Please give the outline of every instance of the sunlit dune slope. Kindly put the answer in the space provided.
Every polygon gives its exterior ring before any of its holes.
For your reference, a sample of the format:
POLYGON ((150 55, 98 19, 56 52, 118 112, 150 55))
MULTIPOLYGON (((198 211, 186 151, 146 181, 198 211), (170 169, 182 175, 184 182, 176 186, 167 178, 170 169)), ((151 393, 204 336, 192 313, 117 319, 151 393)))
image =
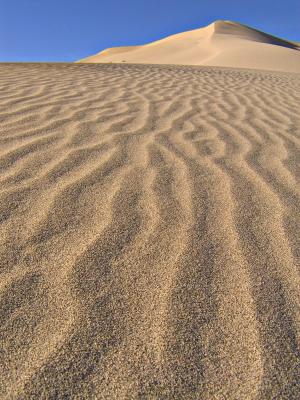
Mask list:
POLYGON ((201 65, 275 70, 291 72, 300 72, 300 48, 297 43, 284 40, 235 22, 227 21, 216 21, 206 27, 173 35, 163 39, 141 46, 118 47, 107 49, 93 56, 81 60, 78 62, 97 63, 119 63, 123 62, 132 63, 169 64, 201 65))

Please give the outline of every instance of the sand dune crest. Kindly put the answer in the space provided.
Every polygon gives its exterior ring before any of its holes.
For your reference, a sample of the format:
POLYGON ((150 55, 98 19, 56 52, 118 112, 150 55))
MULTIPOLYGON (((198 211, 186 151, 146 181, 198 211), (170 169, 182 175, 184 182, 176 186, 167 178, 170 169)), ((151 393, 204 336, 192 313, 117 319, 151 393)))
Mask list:
POLYGON ((170 64, 193 65, 203 65, 239 68, 251 68, 267 70, 274 70, 300 73, 300 44, 281 39, 236 22, 219 20, 212 23, 206 27, 173 35, 151 43, 139 46, 119 47, 108 49, 79 61, 86 63, 119 63, 123 62, 131 63, 170 64))

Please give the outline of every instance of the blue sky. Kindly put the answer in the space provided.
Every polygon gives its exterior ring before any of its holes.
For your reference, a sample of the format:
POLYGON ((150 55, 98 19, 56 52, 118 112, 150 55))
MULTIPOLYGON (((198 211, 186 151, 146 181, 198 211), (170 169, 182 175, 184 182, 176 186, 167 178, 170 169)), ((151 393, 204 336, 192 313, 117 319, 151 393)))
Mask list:
POLYGON ((142 44, 158 39, 171 34, 204 26, 217 19, 232 20, 246 24, 283 38, 300 42, 300 0, 210 0, 206 1, 196 0, 41 0, 0 0, 0 61, 73 61, 98 52, 105 48, 112 46, 142 44))

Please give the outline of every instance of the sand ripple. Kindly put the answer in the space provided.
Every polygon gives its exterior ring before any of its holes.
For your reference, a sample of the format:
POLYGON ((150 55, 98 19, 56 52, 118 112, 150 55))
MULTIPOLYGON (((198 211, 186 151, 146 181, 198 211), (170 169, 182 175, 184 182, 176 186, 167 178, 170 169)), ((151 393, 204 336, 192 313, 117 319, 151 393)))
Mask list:
POLYGON ((140 65, 2 64, 0 68, 0 263, 0 341, 0 397, 4 399, 233 399, 298 399, 300 391, 300 311, 299 242, 300 220, 299 160, 300 142, 300 75, 221 68, 140 65))

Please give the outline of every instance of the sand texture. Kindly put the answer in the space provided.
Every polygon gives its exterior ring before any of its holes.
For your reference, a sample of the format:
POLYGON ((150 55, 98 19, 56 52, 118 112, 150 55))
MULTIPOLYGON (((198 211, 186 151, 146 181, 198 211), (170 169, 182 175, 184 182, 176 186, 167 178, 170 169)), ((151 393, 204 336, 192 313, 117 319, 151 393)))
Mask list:
POLYGON ((0 399, 160 399, 241 400, 300 399, 300 354, 299 215, 300 74, 206 67, 100 64, 1 64, 0 69, 0 180, 0 272, 0 336, 0 399))
POLYGON ((235 22, 219 20, 203 28, 176 34, 148 44, 140 46, 118 47, 107 49, 93 56, 88 57, 78 62, 97 63, 136 63, 201 65, 240 68, 250 68, 268 70, 272 70, 300 73, 300 44, 275 37, 247 26, 235 22))

